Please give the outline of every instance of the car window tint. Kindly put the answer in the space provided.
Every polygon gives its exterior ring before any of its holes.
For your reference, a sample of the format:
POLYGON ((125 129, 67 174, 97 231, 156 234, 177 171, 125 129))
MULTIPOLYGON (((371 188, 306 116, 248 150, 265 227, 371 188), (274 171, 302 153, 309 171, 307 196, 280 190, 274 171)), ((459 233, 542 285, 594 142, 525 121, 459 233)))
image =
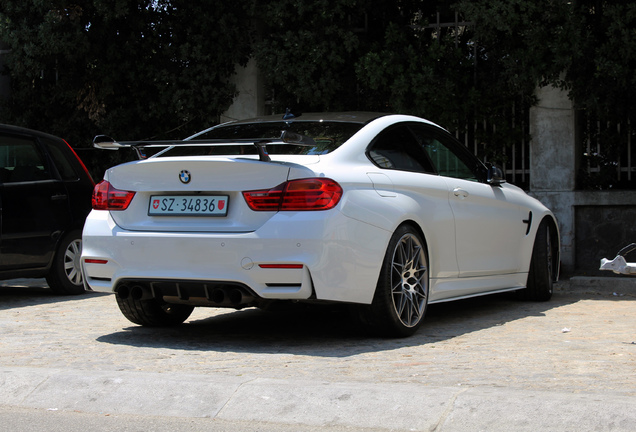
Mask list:
POLYGON ((71 164, 61 148, 54 143, 49 141, 44 141, 50 154, 63 181, 64 180, 77 180, 79 177, 77 173, 71 164))
MULTIPOLYGON (((302 146, 290 144, 267 144, 267 152, 271 155, 277 154, 308 155, 326 154, 336 149, 362 128, 363 124, 358 123, 319 121, 304 121, 296 120, 292 122, 283 122, 251 123, 222 125, 195 137, 194 140, 218 139, 223 140, 244 140, 248 139, 261 140, 279 140, 283 129, 313 138, 316 142, 316 146, 302 146)), ((249 144, 234 144, 219 146, 190 146, 178 145, 159 155, 159 157, 168 156, 223 155, 240 155, 257 154, 256 146, 249 144)))
POLYGON ((416 172, 431 172, 432 168, 428 164, 425 156, 410 130, 405 126, 397 126, 381 132, 371 145, 367 153, 373 163, 382 168, 416 172))
POLYGON ((478 173, 472 168, 476 165, 461 149, 457 147, 455 142, 443 138, 440 133, 436 133, 426 128, 415 128, 414 132, 417 138, 418 143, 425 152, 431 161, 437 173, 442 176, 474 181, 479 181, 478 173))
POLYGON ((7 135, 0 135, 0 177, 4 183, 17 182, 23 182, 45 180, 50 179, 50 174, 47 169, 42 155, 33 140, 26 138, 7 135))
POLYGON ((439 141, 435 139, 431 139, 424 143, 424 148, 431 159, 439 174, 443 176, 478 181, 477 177, 471 169, 448 148, 439 141))

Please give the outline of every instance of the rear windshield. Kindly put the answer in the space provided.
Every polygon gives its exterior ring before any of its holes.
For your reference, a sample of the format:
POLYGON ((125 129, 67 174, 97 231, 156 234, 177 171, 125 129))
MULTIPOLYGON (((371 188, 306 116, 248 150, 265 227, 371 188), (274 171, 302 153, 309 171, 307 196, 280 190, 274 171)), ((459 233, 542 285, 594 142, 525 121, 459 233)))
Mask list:
MULTIPOLYGON (((237 139, 279 139, 283 131, 286 130, 310 137, 316 142, 316 146, 302 146, 290 144, 267 144, 267 151, 270 155, 279 154, 304 155, 316 155, 328 153, 336 149, 365 125, 358 123, 318 121, 296 121, 290 122, 278 122, 235 124, 220 126, 200 135, 194 137, 195 140, 216 139, 226 139, 230 140, 237 139)), ((256 147, 250 144, 235 144, 219 146, 196 146, 178 145, 157 156, 232 155, 244 155, 257 154, 256 147)))

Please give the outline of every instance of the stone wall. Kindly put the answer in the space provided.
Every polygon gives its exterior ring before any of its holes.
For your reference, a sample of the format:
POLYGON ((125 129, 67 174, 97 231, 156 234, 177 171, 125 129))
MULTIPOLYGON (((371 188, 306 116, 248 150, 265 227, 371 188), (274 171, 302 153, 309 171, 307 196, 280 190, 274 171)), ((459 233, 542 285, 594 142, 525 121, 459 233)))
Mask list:
POLYGON ((226 112, 222 114, 220 119, 222 123, 233 120, 238 120, 257 117, 263 115, 265 111, 265 95, 262 77, 257 67, 255 60, 251 59, 245 67, 239 66, 236 67, 236 75, 231 79, 237 85, 238 94, 235 98, 233 103, 226 112))
POLYGON ((553 211, 558 220, 561 239, 561 252, 562 272, 566 273, 573 272, 575 265, 575 236, 574 215, 576 158, 576 120, 573 105, 565 92, 553 87, 545 87, 537 89, 538 104, 530 109, 530 134, 532 138, 530 145, 530 193, 553 211))

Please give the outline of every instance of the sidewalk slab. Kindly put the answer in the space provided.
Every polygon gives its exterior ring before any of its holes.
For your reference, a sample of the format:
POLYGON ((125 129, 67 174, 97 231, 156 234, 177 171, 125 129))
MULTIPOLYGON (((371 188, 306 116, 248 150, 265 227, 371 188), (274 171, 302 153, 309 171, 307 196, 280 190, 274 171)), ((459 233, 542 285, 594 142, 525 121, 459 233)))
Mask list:
POLYGON ((583 292, 605 294, 619 294, 636 296, 636 277, 622 276, 618 275, 612 276, 610 273, 607 277, 591 276, 574 276, 570 278, 561 280, 555 285, 555 291, 572 292, 583 292))
POLYGON ((33 408, 116 414, 132 414, 162 416, 193 417, 215 417, 222 408, 246 379, 218 378, 202 377, 198 375, 126 372, 79 371, 32 368, 12 368, 0 367, 0 404, 33 408))
POLYGON ((636 398, 608 394, 580 394, 483 387, 436 387, 399 383, 395 384, 360 382, 297 381, 263 378, 250 379, 246 377, 224 378, 186 374, 165 374, 138 372, 92 372, 2 367, 0 371, 0 405, 109 414, 135 414, 149 416, 200 417, 218 420, 326 427, 331 426, 412 431, 534 431, 541 430, 560 431, 591 430, 636 431, 636 398))

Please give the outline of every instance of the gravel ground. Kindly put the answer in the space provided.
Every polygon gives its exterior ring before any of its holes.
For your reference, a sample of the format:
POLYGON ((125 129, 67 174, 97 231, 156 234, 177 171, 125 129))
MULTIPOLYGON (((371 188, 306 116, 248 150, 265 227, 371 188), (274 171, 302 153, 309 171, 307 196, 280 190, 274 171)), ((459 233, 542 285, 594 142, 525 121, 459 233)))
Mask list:
POLYGON ((157 373, 184 373, 220 377, 245 377, 293 380, 325 380, 341 382, 405 383, 426 386, 464 386, 581 393, 610 393, 621 396, 636 396, 636 279, 633 290, 623 283, 616 291, 611 283, 579 285, 571 282, 560 283, 551 301, 544 303, 521 302, 504 294, 430 306, 424 325, 415 336, 404 339, 384 339, 371 336, 357 326, 343 309, 334 308, 304 308, 282 312, 266 312, 250 309, 240 311, 198 308, 184 325, 168 329, 143 328, 128 322, 120 312, 112 295, 92 293, 71 297, 53 296, 42 280, 4 281, 0 289, 0 367, 25 367, 107 372, 126 371, 157 373))

